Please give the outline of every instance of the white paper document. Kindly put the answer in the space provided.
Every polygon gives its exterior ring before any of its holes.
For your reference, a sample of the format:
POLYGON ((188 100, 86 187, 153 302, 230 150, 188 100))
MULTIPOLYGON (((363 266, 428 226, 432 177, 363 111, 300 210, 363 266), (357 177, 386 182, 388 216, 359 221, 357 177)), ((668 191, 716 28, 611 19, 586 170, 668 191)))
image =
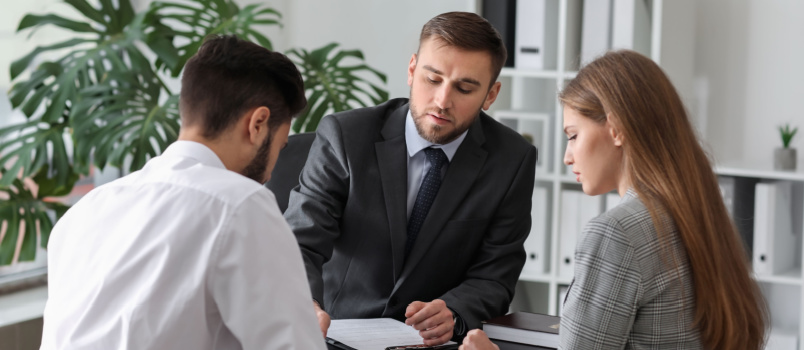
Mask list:
MULTIPOLYGON (((359 350, 384 350, 388 347, 393 346, 422 344, 423 340, 419 334, 414 328, 394 319, 386 318, 380 318, 376 319, 356 319, 332 320, 331 324, 327 332, 327 337, 335 340, 352 348, 359 350)), ((451 341, 446 344, 456 344, 451 341)))

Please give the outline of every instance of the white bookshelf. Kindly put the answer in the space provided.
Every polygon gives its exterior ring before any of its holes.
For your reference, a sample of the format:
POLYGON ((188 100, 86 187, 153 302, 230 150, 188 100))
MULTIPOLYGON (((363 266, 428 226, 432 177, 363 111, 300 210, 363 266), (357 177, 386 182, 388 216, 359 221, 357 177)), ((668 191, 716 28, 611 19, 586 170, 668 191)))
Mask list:
MULTIPOLYGON (((755 271, 754 277, 759 283, 768 304, 772 333, 793 334, 798 336, 798 349, 802 349, 802 339, 804 339, 804 313, 802 287, 804 280, 802 273, 804 244, 802 237, 804 233, 804 171, 777 171, 773 169, 769 159, 757 161, 719 164, 714 168, 722 183, 730 182, 734 201, 742 201, 742 204, 751 204, 744 212, 761 211, 750 202, 751 198, 745 199, 746 195, 750 196, 755 194, 756 182, 786 181, 792 183, 792 190, 790 194, 790 207, 776 209, 780 210, 789 210, 792 223, 793 266, 778 272, 761 274, 755 271)), ((784 232, 760 232, 761 227, 753 226, 751 234, 751 240, 770 234, 784 234, 784 232)), ((738 217, 750 216, 748 213, 737 213, 738 217)), ((774 254, 771 250, 767 254, 774 254)))
MULTIPOLYGON (((488 113, 520 132, 523 128, 510 120, 511 116, 521 114, 523 123, 530 115, 547 116, 547 125, 551 131, 547 135, 547 140, 538 140, 540 163, 536 171, 536 185, 547 188, 546 204, 541 206, 548 208, 545 217, 547 227, 543 244, 547 245, 545 270, 532 271, 527 264, 520 277, 521 284, 518 288, 517 304, 523 309, 554 315, 558 314, 559 289, 572 281, 566 272, 559 276, 559 267, 563 262, 560 256, 561 208, 561 192, 566 191, 581 191, 581 187, 562 163, 566 142, 563 132, 562 106, 557 102, 557 93, 577 74, 582 43, 583 0, 545 0, 546 14, 545 26, 544 55, 552 57, 545 58, 544 69, 503 68, 499 78, 502 83, 500 95, 488 113)), ((689 63, 693 58, 693 37, 679 37, 675 35, 678 31, 663 30, 664 25, 673 21, 665 13, 692 18, 695 3, 691 0, 664 1, 660 0, 641 1, 648 9, 649 20, 635 25, 634 32, 649 33, 650 42, 633 48, 663 65, 664 52, 672 52, 674 57, 684 57, 689 63)), ((691 82, 693 73, 672 75, 673 68, 668 71, 673 81, 691 82)), ((482 3, 478 2, 477 9, 482 9, 482 3)), ((684 70, 675 69, 678 73, 684 70)), ((668 65, 674 61, 668 60, 668 65)), ((532 259, 530 252, 528 259, 532 259)))
MULTIPOLYGON (((560 309, 560 289, 571 283, 571 279, 560 266, 565 263, 561 255, 562 195, 563 191, 581 191, 581 187, 562 162, 567 139, 563 134, 562 107, 557 100, 557 93, 576 75, 578 67, 576 56, 580 53, 583 0, 546 0, 548 15, 557 17, 556 21, 546 21, 546 49, 554 47, 554 52, 545 51, 545 55, 555 55, 555 59, 549 59, 542 70, 505 67, 501 73, 502 90, 489 114, 520 132, 536 133, 521 124, 534 116, 540 116, 552 131, 547 134, 547 140, 537 140, 540 162, 536 171, 536 187, 547 188, 546 203, 534 203, 534 208, 545 208, 545 213, 534 213, 534 217, 545 218, 546 234, 538 235, 546 247, 545 263, 534 270, 532 263, 533 255, 528 251, 528 263, 522 272, 512 310, 525 310, 557 315, 560 309), (520 123, 510 119, 520 114, 520 123)), ((793 217, 799 223, 793 227, 799 236, 796 251, 797 266, 790 270, 770 275, 755 273, 754 278, 758 281, 768 302, 774 330, 798 335, 800 349, 804 336, 804 307, 802 289, 803 244, 801 239, 802 231, 804 171, 792 172, 772 171, 772 165, 760 161, 719 165, 714 169, 720 177, 739 178, 743 186, 750 186, 760 180, 784 180, 795 182, 793 217)), ((642 0, 649 12, 649 21, 635 21, 635 31, 649 32, 650 41, 633 49, 650 57, 660 65, 670 77, 682 97, 691 96, 693 73, 689 68, 694 56, 694 30, 668 29, 680 20, 694 17, 695 5, 693 0, 642 0)), ((696 116, 692 115, 693 125, 701 125, 696 116)))
MULTIPOLYGON (((560 245, 561 221, 561 193, 565 191, 580 191, 581 187, 563 164, 563 157, 566 141, 562 128, 562 108, 555 95, 577 74, 578 64, 574 57, 580 53, 583 0, 547 0, 547 16, 554 16, 557 20, 546 20, 545 48, 555 50, 544 54, 556 56, 547 60, 543 70, 505 67, 499 76, 503 86, 500 95, 488 113, 520 132, 529 132, 528 128, 511 120, 512 116, 521 115, 523 121, 535 115, 543 117, 551 130, 546 140, 538 140, 540 163, 536 171, 536 186, 548 189, 543 205, 534 204, 534 208, 544 208, 545 213, 534 213, 534 217, 545 218, 546 234, 541 235, 542 244, 547 246, 544 267, 532 268, 532 253, 528 252, 528 262, 520 277, 512 310, 524 310, 558 315, 560 308, 560 289, 571 283, 571 277, 559 274, 559 266, 563 264, 560 245)), ((769 306, 773 333, 792 334, 798 336, 798 346, 791 349, 804 349, 804 302, 802 266, 804 266, 803 218, 804 214, 804 170, 793 172, 774 171, 769 159, 751 162, 719 164, 714 168, 719 177, 739 179, 742 187, 749 186, 750 192, 757 181, 790 181, 794 183, 793 206, 794 233, 798 235, 795 254, 796 267, 774 274, 754 274, 762 289, 769 306)), ((693 107, 688 99, 693 89, 693 73, 691 69, 694 53, 695 34, 693 29, 679 27, 675 24, 694 17, 695 5, 694 0, 634 0, 643 2, 649 11, 649 21, 635 24, 635 31, 649 32, 650 42, 634 48, 657 62, 669 76, 689 108, 693 107)), ((706 125, 705 121, 697 120, 698 116, 690 115, 694 125, 706 125)), ((478 2, 476 9, 482 9, 482 3, 478 2)))
MULTIPOLYGON (((580 52, 581 21, 584 0, 547 0, 548 16, 556 16, 558 21, 547 21, 546 40, 545 48, 555 47, 554 52, 545 52, 546 55, 555 55, 555 60, 549 58, 543 70, 508 67, 502 70, 500 77, 503 86, 500 95, 488 113, 518 131, 534 133, 511 118, 520 114, 522 123, 537 114, 552 131, 547 136, 547 140, 538 140, 540 163, 536 171, 536 187, 547 188, 546 203, 534 207, 545 208, 546 213, 534 213, 534 217, 545 218, 546 233, 540 236, 541 243, 547 246, 544 266, 540 265, 535 271, 531 266, 533 255, 528 251, 529 261, 521 275, 512 310, 525 310, 558 315, 560 308, 560 289, 572 282, 565 269, 558 268, 564 263, 561 253, 562 211, 561 194, 565 191, 580 191, 581 187, 563 164, 563 158, 566 142, 562 127, 562 108, 555 95, 577 74, 578 64, 575 58, 580 52)), ((771 170, 773 166, 765 160, 757 162, 733 163, 716 166, 715 171, 720 177, 740 179, 741 186, 752 186, 758 181, 782 180, 794 182, 793 208, 794 232, 799 236, 795 253, 796 267, 774 274, 755 274, 754 278, 758 281, 768 302, 774 334, 778 332, 797 335, 800 350, 804 335, 804 302, 802 268, 804 264, 802 234, 804 171, 784 172, 771 170)), ((693 59, 694 31, 667 29, 681 19, 694 17, 695 3, 691 0, 634 0, 644 2, 649 10, 649 21, 635 24, 635 31, 649 31, 650 42, 634 49, 650 57, 660 65, 670 77, 682 97, 691 96, 693 72, 688 68, 693 59)), ((692 115, 693 125, 702 124, 692 115)))

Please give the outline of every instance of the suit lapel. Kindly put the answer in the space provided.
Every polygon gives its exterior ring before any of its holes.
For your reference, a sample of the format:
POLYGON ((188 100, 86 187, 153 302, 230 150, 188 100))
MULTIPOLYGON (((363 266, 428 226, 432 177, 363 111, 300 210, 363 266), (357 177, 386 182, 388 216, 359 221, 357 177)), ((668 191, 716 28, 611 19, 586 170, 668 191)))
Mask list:
POLYGON ((427 252, 456 208, 460 205, 483 167, 488 153, 481 147, 485 140, 480 123, 480 117, 478 117, 470 128, 466 138, 464 139, 450 164, 438 193, 427 215, 400 277, 397 281, 394 291, 395 292, 427 252))
POLYGON ((406 240, 407 186, 407 149, 404 131, 405 119, 410 105, 406 104, 395 110, 386 122, 383 128, 382 133, 384 140, 376 143, 375 147, 380 173, 383 192, 389 222, 395 281, 399 278, 404 262, 404 256, 406 240))

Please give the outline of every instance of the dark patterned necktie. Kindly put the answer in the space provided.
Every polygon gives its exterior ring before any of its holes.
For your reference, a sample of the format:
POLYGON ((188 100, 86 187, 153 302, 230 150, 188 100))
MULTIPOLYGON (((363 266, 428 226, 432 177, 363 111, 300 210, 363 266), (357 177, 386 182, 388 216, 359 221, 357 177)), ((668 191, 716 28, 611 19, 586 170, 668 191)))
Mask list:
POLYGON ((407 237, 405 253, 405 257, 407 258, 430 208, 437 194, 441 184, 441 168, 449 161, 446 155, 441 148, 425 148, 424 152, 431 166, 424 178, 418 192, 417 197, 408 222, 407 231, 407 237))

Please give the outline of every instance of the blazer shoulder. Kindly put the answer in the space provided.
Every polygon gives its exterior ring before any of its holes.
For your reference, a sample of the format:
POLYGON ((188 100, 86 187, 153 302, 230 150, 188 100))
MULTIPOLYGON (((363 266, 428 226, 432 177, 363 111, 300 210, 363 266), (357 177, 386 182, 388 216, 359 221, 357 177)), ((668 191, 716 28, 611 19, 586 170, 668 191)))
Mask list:
MULTIPOLYGON (((589 227, 590 231, 596 228, 607 227, 608 234, 619 236, 630 241, 638 251, 658 251, 658 233, 652 215, 642 200, 636 196, 625 200, 610 210, 590 221, 589 227)), ((676 229, 673 220, 666 215, 662 216, 661 224, 665 232, 669 233, 674 245, 678 239, 676 229)))

